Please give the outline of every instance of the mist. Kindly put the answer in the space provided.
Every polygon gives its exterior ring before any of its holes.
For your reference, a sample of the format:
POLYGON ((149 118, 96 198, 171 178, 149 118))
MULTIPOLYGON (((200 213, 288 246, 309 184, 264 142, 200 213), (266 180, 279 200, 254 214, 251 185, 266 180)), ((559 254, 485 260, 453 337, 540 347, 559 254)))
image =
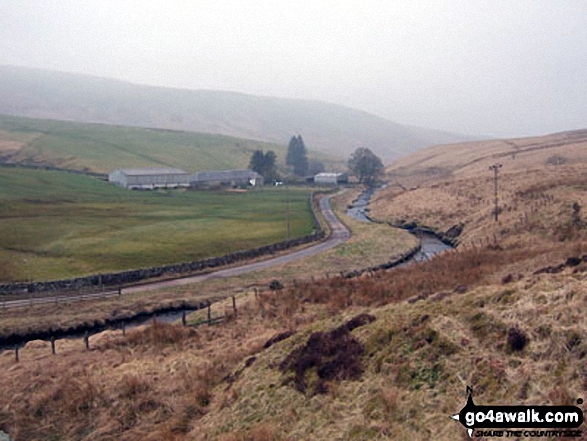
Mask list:
POLYGON ((587 66, 587 4, 583 1, 404 1, 384 2, 298 1, 289 3, 268 1, 124 1, 63 0, 52 2, 4 0, 0 5, 0 64, 33 67, 102 76, 143 84, 181 88, 224 90, 271 96, 322 100, 360 109, 400 123, 466 134, 507 137, 535 135, 587 127, 587 82, 583 79, 587 66))

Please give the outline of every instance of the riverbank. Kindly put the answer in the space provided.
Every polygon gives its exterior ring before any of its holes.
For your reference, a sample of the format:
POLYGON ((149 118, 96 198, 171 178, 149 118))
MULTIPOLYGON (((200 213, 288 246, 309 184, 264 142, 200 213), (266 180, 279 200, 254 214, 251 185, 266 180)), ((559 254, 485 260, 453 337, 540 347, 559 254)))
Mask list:
POLYGON ((255 288, 260 292, 266 290, 272 280, 279 279, 284 285, 343 274, 357 275, 367 270, 396 261, 411 253, 418 243, 409 233, 384 225, 368 224, 354 220, 345 214, 346 207, 359 193, 354 190, 349 190, 343 194, 334 197, 332 204, 335 211, 352 230, 352 235, 345 244, 340 236, 333 244, 320 244, 322 254, 311 256, 307 253, 303 259, 293 260, 296 256, 289 254, 283 255, 277 265, 271 268, 260 268, 248 273, 239 273, 243 268, 235 268, 233 273, 221 278, 222 272, 206 274, 199 281, 195 279, 172 282, 168 285, 153 286, 153 291, 134 292, 129 289, 123 290, 123 295, 110 298, 88 300, 81 302, 63 300, 58 304, 53 302, 42 305, 34 305, 12 310, 0 310, 0 338, 10 338, 13 343, 19 340, 20 344, 41 337, 50 338, 52 333, 61 335, 69 329, 92 334, 108 321, 120 326, 122 318, 131 319, 136 316, 176 308, 181 311, 181 305, 197 305, 225 297, 236 296, 239 302, 255 288))

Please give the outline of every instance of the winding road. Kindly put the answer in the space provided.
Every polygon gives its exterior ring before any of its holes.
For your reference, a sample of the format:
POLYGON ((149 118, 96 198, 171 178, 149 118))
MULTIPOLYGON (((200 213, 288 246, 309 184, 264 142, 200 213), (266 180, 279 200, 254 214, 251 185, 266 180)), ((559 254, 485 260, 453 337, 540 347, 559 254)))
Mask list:
MULTIPOLYGON (((196 283, 207 280, 231 277, 250 272, 269 268, 316 255, 347 241, 351 234, 347 227, 336 217, 330 204, 330 196, 325 196, 319 199, 319 207, 331 230, 331 234, 325 241, 298 251, 261 261, 224 269, 196 276, 189 276, 172 280, 153 282, 121 289, 121 295, 154 290, 164 288, 181 286, 196 283)), ((118 290, 105 292, 86 294, 62 296, 52 296, 5 301, 0 303, 0 307, 7 309, 26 306, 54 303, 64 300, 70 301, 75 300, 85 300, 118 296, 118 290)))

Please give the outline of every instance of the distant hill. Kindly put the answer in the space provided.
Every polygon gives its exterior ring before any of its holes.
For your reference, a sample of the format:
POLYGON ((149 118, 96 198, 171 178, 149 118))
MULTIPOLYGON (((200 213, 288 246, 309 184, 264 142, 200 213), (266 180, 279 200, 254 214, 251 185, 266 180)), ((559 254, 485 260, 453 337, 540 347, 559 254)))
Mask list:
POLYGON ((287 145, 291 135, 302 134, 308 148, 340 156, 346 157, 356 148, 362 146, 370 148, 387 161, 426 146, 464 141, 471 138, 443 132, 398 124, 362 111, 324 102, 256 96, 231 92, 200 90, 187 90, 137 85, 121 81, 90 76, 19 67, 0 66, 0 114, 49 119, 136 126, 221 134, 287 145))
MULTIPOLYGON (((11 163, 31 165, 51 166, 59 168, 104 173, 123 167, 179 167, 190 172, 248 167, 254 149, 273 150, 277 154, 278 166, 285 167, 286 146, 219 135, 134 127, 32 119, 0 115, 0 163, 11 163)), ((344 168, 343 161, 311 150, 308 157, 322 161, 327 168, 336 170, 344 168)))
POLYGON ((389 177, 411 185, 415 185, 436 180, 443 180, 451 178, 463 178, 480 175, 487 175, 489 166, 495 163, 501 163, 506 171, 523 171, 532 169, 582 163, 587 163, 587 130, 576 130, 542 136, 471 142, 435 146, 423 149, 396 160, 386 168, 386 173, 389 177))

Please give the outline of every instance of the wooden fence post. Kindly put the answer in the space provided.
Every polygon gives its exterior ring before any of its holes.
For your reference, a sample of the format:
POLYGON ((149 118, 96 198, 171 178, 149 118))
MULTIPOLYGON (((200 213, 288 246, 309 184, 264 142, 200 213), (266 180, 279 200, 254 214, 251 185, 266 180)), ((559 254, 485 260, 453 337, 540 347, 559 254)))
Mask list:
POLYGON ((237 312, 236 301, 234 294, 232 297, 232 304, 235 316, 235 317, 237 316, 237 312))
POLYGON ((88 350, 90 349, 89 342, 89 333, 86 331, 84 338, 84 339, 86 350, 88 350))
POLYGON ((19 361, 19 350, 18 346, 15 346, 15 362, 18 363, 19 361))
POLYGON ((55 338, 53 335, 50 340, 51 344, 52 354, 56 354, 55 342, 55 338))
POLYGON ((207 309, 208 324, 210 327, 211 323, 211 302, 209 301, 208 300, 207 309))
POLYGON ((122 332, 123 336, 125 336, 126 330, 125 324, 123 321, 122 328, 122 332))
POLYGON ((185 308, 182 313, 182 325, 185 326, 187 325, 186 314, 185 308))

